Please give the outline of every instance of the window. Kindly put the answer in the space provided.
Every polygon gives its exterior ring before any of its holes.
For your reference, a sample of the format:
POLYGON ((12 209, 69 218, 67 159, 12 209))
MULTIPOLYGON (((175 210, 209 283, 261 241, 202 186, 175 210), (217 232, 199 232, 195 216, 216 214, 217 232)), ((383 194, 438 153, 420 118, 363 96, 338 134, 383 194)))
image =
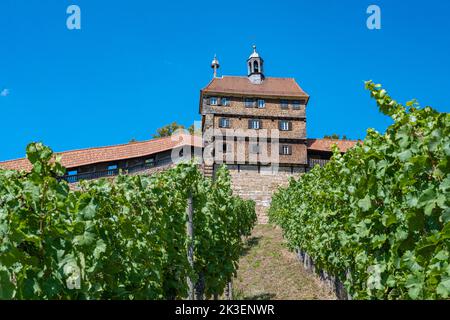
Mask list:
POLYGON ((292 123, 289 121, 280 121, 279 124, 279 130, 284 131, 288 131, 292 130, 292 123))
POLYGON ((249 129, 261 129, 261 121, 259 120, 252 119, 248 121, 250 122, 249 123, 248 125, 249 129))
POLYGON ((71 183, 79 181, 78 180, 78 170, 71 170, 67 172, 67 182, 71 183))
POLYGON ((265 108, 265 100, 261 99, 258 99, 258 108, 265 108))
POLYGON ((221 100, 221 104, 224 106, 229 106, 230 102, 228 98, 226 97, 222 97, 221 100))
POLYGON ((148 158, 150 159, 146 159, 144 163, 146 167, 153 167, 155 163, 155 162, 154 158, 148 158))
POLYGON ((280 154, 283 155, 291 155, 292 153, 292 147, 289 145, 281 145, 280 148, 280 154))
POLYGON ((250 147, 250 153, 255 154, 259 154, 260 152, 260 147, 259 145, 255 143, 256 144, 251 144, 250 147))
POLYGON ((229 128, 230 126, 230 119, 226 118, 220 118, 219 121, 219 127, 222 128, 229 128))
POLYGON ((289 102, 286 100, 281 100, 281 108, 284 109, 288 109, 289 105, 289 102))
POLYGON ((292 106, 293 104, 293 109, 296 109, 297 110, 301 108, 301 106, 302 102, 300 101, 293 101, 292 106))
POLYGON ((246 98, 244 101, 245 108, 246 107, 253 107, 254 105, 254 100, 250 98, 246 98))
POLYGON ((257 61, 254 61, 254 72, 257 73, 259 72, 259 65, 257 61))
POLYGON ((113 175, 117 172, 115 172, 118 168, 117 164, 112 164, 114 165, 108 165, 107 170, 107 175, 113 175))
POLYGON ((210 97, 210 105, 214 105, 214 106, 218 105, 218 101, 217 97, 210 97))

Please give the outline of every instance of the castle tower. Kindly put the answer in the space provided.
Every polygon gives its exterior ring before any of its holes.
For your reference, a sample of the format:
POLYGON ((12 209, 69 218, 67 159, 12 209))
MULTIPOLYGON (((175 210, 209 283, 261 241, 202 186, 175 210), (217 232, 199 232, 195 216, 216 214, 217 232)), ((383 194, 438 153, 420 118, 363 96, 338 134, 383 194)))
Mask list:
POLYGON ((307 166, 306 113, 306 108, 309 98, 293 78, 284 78, 266 77, 264 73, 264 61, 253 45, 253 51, 247 61, 247 76, 217 76, 218 63, 217 58, 213 60, 214 78, 201 90, 199 107, 202 118, 203 143, 204 149, 204 176, 213 176, 219 165, 226 164, 230 172, 234 192, 244 198, 255 200, 259 219, 263 223, 267 221, 267 211, 273 191, 279 187, 288 183, 290 176, 304 172, 307 166))

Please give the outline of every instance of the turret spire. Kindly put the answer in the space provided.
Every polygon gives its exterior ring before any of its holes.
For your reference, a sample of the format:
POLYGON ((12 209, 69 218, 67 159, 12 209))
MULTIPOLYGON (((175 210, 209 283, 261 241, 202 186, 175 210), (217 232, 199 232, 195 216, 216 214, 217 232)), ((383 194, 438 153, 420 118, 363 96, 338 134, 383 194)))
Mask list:
POLYGON ((217 69, 219 69, 220 65, 218 60, 215 54, 214 56, 214 60, 213 58, 211 65, 211 69, 212 67, 214 71, 213 72, 213 77, 216 78, 217 76, 217 69))

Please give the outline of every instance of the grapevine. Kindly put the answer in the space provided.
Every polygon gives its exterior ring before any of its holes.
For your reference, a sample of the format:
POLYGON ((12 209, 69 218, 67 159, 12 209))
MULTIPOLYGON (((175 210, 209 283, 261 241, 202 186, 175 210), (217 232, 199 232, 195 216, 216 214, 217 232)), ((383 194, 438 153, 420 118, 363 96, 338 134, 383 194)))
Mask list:
POLYGON ((429 107, 421 108, 416 101, 407 102, 406 107, 393 100, 381 86, 367 81, 366 86, 377 103, 381 112, 391 117, 394 122, 383 135, 369 128, 365 140, 343 155, 335 148, 333 158, 322 168, 317 166, 296 180, 291 180, 288 187, 280 189, 273 197, 269 212, 270 220, 282 227, 292 249, 301 249, 312 257, 319 269, 325 270, 345 282, 347 290, 354 299, 448 299, 450 294, 450 115, 438 112, 429 107))
POLYGON ((249 233, 256 221, 254 203, 232 195, 229 178, 226 168, 220 168, 214 181, 202 176, 196 165, 185 163, 151 176, 134 176, 120 175, 112 181, 105 179, 81 182, 76 190, 71 190, 67 182, 60 179, 65 170, 49 148, 39 143, 32 143, 27 148, 27 157, 33 165, 31 172, 21 172, 0 170, 0 299, 182 299, 188 296, 187 278, 198 281, 200 272, 205 279, 204 292, 206 297, 222 294, 226 284, 236 272, 238 259, 243 245, 241 238, 249 233), (192 193, 194 200, 194 267, 188 263, 187 249, 190 244, 186 234, 186 207, 188 198, 192 193))

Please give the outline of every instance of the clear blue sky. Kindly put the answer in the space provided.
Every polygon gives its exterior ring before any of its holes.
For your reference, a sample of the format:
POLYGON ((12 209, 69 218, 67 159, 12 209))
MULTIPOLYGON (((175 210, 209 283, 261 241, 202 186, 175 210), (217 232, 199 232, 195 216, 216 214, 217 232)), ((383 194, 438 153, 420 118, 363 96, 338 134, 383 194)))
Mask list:
POLYGON ((0 160, 22 157, 27 142, 42 141, 57 151, 123 143, 133 138, 141 140, 150 138, 157 128, 174 120, 187 125, 200 118, 198 111, 199 90, 211 79, 210 61, 216 52, 221 63, 220 75, 244 75, 247 71, 245 61, 251 51, 251 45, 256 44, 265 61, 265 71, 268 76, 294 77, 311 96, 307 116, 307 137, 320 137, 332 133, 345 134, 351 138, 363 138, 368 127, 383 131, 390 121, 380 114, 363 87, 363 81, 370 79, 382 83, 398 101, 416 98, 424 105, 430 105, 442 112, 449 112, 450 90, 450 3, 445 0, 411 1, 391 0, 340 0, 244 1, 240 0, 214 1, 154 1, 140 0, 116 1, 84 0, 0 0, 0 120, 0 160), (71 4, 79 5, 82 11, 82 30, 69 31, 66 27, 66 8, 71 4), (382 12, 382 29, 373 31, 366 28, 366 9, 371 4, 380 5, 382 12))

